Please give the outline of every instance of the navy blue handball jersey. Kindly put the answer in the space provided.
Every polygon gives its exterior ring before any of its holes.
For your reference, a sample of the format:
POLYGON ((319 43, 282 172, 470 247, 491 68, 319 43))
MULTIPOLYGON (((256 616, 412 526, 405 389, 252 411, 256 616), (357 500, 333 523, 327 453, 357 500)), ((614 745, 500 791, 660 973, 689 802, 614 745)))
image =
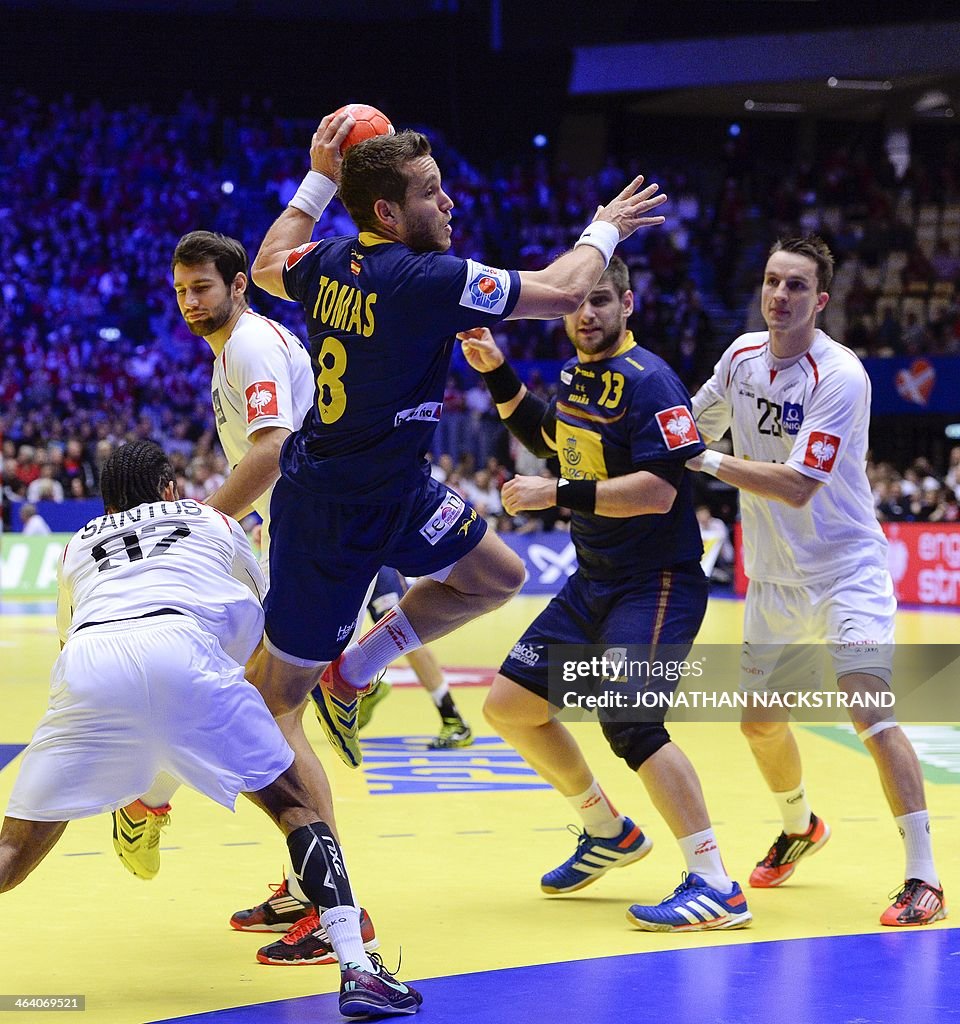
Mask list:
MULTIPOLYGON (((563 367, 556 403, 556 447, 563 478, 604 480, 619 477, 657 465, 677 472, 687 460, 705 450, 693 418, 689 395, 672 369, 657 355, 637 345, 628 331, 623 344, 609 358, 584 364, 574 358, 563 367)), ((572 534, 580 569, 591 579, 613 579, 699 559, 704 551, 695 514, 690 473, 681 472, 675 502, 670 512, 618 518, 573 512, 572 534)))
POLYGON ((306 244, 290 252, 282 274, 287 295, 303 304, 307 319, 315 386, 314 402, 301 427, 284 446, 280 465, 284 476, 302 488, 342 503, 390 503, 421 481, 428 469, 425 458, 441 413, 443 393, 456 332, 497 323, 512 312, 520 293, 519 274, 437 252, 417 253, 406 246, 363 231, 358 237, 340 237, 306 244))

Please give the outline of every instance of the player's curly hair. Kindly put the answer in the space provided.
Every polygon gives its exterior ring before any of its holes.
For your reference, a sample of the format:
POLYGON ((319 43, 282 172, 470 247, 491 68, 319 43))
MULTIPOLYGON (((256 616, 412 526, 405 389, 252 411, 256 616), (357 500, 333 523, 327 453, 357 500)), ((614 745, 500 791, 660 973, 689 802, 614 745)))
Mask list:
POLYGON ((141 504, 160 501, 168 484, 175 480, 175 473, 169 460, 161 448, 152 441, 136 441, 119 446, 105 461, 101 471, 100 484, 103 501, 106 509, 112 512, 126 511, 141 504))
POLYGON ((212 261, 225 284, 232 285, 238 273, 242 273, 248 276, 248 255, 242 243, 235 239, 220 233, 201 230, 196 230, 183 235, 175 248, 171 261, 171 272, 175 271, 177 264, 190 267, 212 261))
POLYGON ((778 239, 770 249, 769 255, 782 251, 807 257, 816 263, 817 271, 817 281, 818 291, 823 292, 828 291, 832 280, 834 268, 834 257, 831 251, 823 239, 816 235, 811 234, 804 237, 795 237, 778 239))
POLYGON ((409 182, 403 170, 405 164, 431 153, 430 141, 423 134, 409 129, 390 136, 375 136, 349 148, 343 158, 339 196, 348 213, 360 230, 377 230, 379 222, 374 212, 374 205, 378 199, 385 199, 403 207, 409 182))

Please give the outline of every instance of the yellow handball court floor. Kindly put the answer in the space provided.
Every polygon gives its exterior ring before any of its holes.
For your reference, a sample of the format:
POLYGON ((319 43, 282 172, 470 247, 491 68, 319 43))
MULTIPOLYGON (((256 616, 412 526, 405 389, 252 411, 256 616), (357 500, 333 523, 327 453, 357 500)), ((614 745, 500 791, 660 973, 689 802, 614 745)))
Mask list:
MULTIPOLYGON (((394 967, 402 949, 401 977, 422 989, 424 1022, 669 1021, 673 1024, 757 1024, 782 1020, 797 1024, 921 1024, 960 1021, 960 933, 947 922, 908 932, 881 928, 877 919, 902 881, 902 847, 868 756, 842 725, 797 728, 811 804, 833 827, 831 843, 779 890, 749 890, 745 880, 779 831, 779 818, 735 724, 683 724, 671 730, 699 771, 728 870, 743 883, 755 921, 748 929, 724 933, 652 934, 631 929, 624 917, 630 903, 657 903, 680 882, 683 860, 634 775, 610 753, 595 722, 571 725, 609 797, 655 840, 651 856, 567 897, 545 897, 538 879, 574 852, 570 810, 486 726, 481 715, 486 680, 546 599, 522 598, 433 645, 477 738, 472 748, 434 754, 424 746, 439 724, 433 704, 401 663, 389 671, 395 686, 364 733, 364 765, 351 772, 328 747, 310 713, 306 727, 330 775, 353 890, 373 918, 386 964, 394 967)), ((264 816, 242 799, 234 815, 184 788, 177 793, 157 879, 144 883, 123 870, 112 850, 109 817, 72 822, 60 844, 21 887, 0 897, 0 1020, 62 1021, 66 1012, 11 1011, 10 996, 83 995, 88 1024, 337 1022, 337 967, 278 967, 257 964, 256 949, 280 936, 238 933, 227 925, 232 911, 260 903, 282 876, 286 845, 264 816)), ((50 611, 30 614, 0 614, 0 805, 5 807, 25 745, 46 705, 48 671, 59 649, 50 611)), ((960 728, 945 724, 908 726, 924 766, 935 848, 948 902, 960 891, 960 728)), ((949 643, 960 625, 957 614, 903 611, 897 623, 901 643, 949 643)), ((739 641, 742 604, 714 598, 700 638, 719 644, 739 641)))

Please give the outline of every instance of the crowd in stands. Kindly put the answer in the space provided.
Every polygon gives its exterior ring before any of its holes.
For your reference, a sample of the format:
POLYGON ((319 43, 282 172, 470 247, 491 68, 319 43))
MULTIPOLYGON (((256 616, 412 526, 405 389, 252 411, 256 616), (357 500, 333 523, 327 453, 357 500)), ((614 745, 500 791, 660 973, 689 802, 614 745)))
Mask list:
MULTIPOLYGON (((66 97, 52 104, 19 92, 0 107, 0 168, 5 184, 0 200, 0 426, 4 503, 68 499, 95 495, 99 466, 114 445, 127 438, 151 437, 173 455, 184 495, 203 497, 216 488, 228 469, 216 443, 209 398, 210 350, 182 324, 170 283, 169 257, 180 234, 202 226, 242 239, 251 254, 300 181, 313 124, 278 116, 267 101, 246 101, 239 112, 223 113, 214 101, 185 97, 173 113, 163 113, 142 104, 115 109, 66 97)), ((864 354, 960 352, 960 147, 949 148, 934 172, 918 157, 899 181, 883 157, 840 149, 811 166, 791 169, 765 164, 731 143, 706 169, 645 166, 672 197, 665 229, 637 234, 622 247, 632 275, 636 312, 631 325, 643 344, 667 358, 692 389, 704 380, 730 336, 731 325, 716 326, 725 306, 744 314, 743 284, 754 284, 773 233, 818 230, 838 255, 838 269, 823 327, 864 354)), ((639 169, 611 158, 598 173, 578 177, 540 157, 480 170, 430 131, 446 187, 456 201, 454 252, 503 266, 537 269, 570 246, 595 209, 639 169)), ((435 468, 506 530, 562 525, 549 515, 514 521, 502 515, 496 484, 509 472, 548 472, 542 464, 510 444, 478 376, 455 357, 437 437, 435 468)), ((498 339, 533 391, 548 395, 559 361, 573 355, 560 322, 518 321, 498 327, 498 339)), ((878 510, 884 518, 950 517, 956 463, 941 479, 912 467, 900 477, 887 467, 876 467, 878 510), (932 510, 931 478, 941 482, 932 510)), ((250 288, 253 307, 304 335, 299 307, 250 288)), ((318 226, 321 234, 352 232, 344 210, 334 201, 318 226)))

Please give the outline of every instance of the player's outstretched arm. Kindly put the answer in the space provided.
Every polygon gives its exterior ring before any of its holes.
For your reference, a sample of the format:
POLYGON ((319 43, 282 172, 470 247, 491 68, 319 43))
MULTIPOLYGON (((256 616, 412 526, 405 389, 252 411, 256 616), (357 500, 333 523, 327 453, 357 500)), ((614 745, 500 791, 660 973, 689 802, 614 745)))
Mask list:
POLYGON ((520 271, 521 291, 517 303, 508 319, 528 318, 547 319, 575 312, 597 283, 618 243, 641 228, 664 224, 665 217, 650 213, 667 200, 667 196, 659 192, 659 186, 655 183, 641 189, 644 179, 640 174, 607 206, 599 208, 593 222, 586 228, 572 251, 564 254, 542 271, 520 271))
POLYGON ((280 476, 279 462, 281 446, 292 431, 284 427, 264 427, 252 435, 252 446, 228 476, 224 484, 206 499, 205 503, 236 519, 240 519, 250 511, 254 503, 280 476))
POLYGON ((289 298, 284 288, 282 275, 283 267, 291 251, 311 240, 314 228, 324 209, 335 194, 339 182, 342 157, 339 148, 356 122, 349 114, 342 113, 336 116, 328 114, 324 117, 313 136, 310 149, 311 169, 285 210, 267 232, 251 268, 251 275, 255 283, 269 293, 282 298, 289 298))
POLYGON ((554 404, 546 402, 529 391, 506 361, 496 344, 492 334, 487 328, 475 328, 458 334, 467 362, 481 374, 495 404, 498 414, 506 427, 525 447, 538 456, 546 458, 555 453, 556 417, 554 404))
POLYGON ((686 462, 687 469, 706 472, 731 485, 750 492, 763 498, 776 500, 795 508, 800 508, 806 505, 821 486, 821 482, 805 475, 786 465, 741 459, 709 449, 686 462))

